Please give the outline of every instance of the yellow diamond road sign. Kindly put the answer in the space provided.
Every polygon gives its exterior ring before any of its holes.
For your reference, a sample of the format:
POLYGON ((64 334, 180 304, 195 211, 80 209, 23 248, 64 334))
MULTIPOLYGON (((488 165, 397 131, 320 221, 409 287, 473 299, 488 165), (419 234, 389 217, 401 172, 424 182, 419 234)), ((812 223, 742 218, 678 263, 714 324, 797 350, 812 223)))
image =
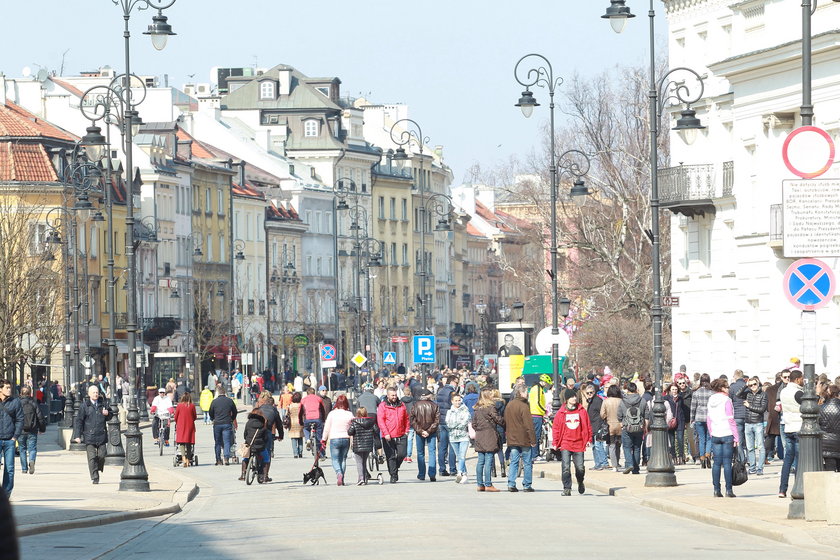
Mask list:
POLYGON ((367 361, 367 359, 362 353, 358 352, 351 358, 351 360, 356 366, 361 368, 367 361))

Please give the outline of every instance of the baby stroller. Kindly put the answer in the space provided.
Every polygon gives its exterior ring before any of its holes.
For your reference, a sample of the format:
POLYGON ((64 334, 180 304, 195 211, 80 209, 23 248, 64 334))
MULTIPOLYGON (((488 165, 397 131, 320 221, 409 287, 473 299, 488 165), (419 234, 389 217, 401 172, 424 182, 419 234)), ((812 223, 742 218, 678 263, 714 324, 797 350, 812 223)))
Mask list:
POLYGON ((236 430, 231 430, 231 434, 230 457, 230 462, 236 464, 240 464, 240 459, 237 453, 236 436, 236 430))
POLYGON ((180 444, 176 443, 174 446, 173 467, 186 466, 198 466, 198 456, 195 452, 195 446, 191 443, 192 449, 192 454, 186 457, 188 461, 187 465, 183 465, 185 457, 184 456, 180 451, 180 444))

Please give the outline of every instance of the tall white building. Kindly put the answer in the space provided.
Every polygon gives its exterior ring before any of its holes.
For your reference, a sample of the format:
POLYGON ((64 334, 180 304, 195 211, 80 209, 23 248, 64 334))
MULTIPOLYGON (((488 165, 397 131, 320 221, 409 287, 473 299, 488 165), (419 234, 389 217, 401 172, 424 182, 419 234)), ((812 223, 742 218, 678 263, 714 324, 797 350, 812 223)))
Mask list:
MULTIPOLYGON (((782 224, 783 180, 799 179, 783 164, 782 147, 789 134, 801 125, 802 85, 801 3, 783 0, 663 0, 669 24, 669 68, 688 66, 705 77, 705 93, 695 109, 707 128, 692 146, 671 135, 671 168, 660 170, 660 193, 663 206, 671 210, 671 295, 680 297, 679 306, 673 308, 673 365, 686 364, 689 372, 727 373, 737 368, 769 378, 793 357, 804 356, 800 312, 785 299, 782 276, 793 261, 790 247, 784 247, 782 224)), ((826 130, 836 144, 840 127, 840 3, 818 0, 812 23, 814 125, 826 130)), ((836 297, 818 312, 816 370, 836 373, 840 367, 840 297, 836 297)), ((838 255, 813 254, 840 272, 838 255)), ((835 163, 821 178, 839 178, 840 167, 835 163)))

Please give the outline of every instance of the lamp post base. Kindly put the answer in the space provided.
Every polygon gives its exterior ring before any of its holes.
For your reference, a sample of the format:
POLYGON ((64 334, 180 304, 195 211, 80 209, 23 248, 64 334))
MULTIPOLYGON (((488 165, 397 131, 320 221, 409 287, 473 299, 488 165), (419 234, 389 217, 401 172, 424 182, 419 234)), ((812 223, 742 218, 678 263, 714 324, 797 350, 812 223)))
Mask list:
POLYGON ((129 405, 127 421, 125 459, 120 479, 119 491, 146 492, 150 491, 147 471, 143 460, 142 439, 142 434, 139 429, 139 417, 136 398, 129 405))
POLYGON ((653 411, 653 420, 651 424, 652 438, 652 443, 648 465, 648 473, 645 480, 645 487, 672 487, 678 485, 672 460, 668 449, 667 432, 667 424, 665 420, 665 404, 661 394, 658 390, 654 400, 653 411))
POLYGON ((787 519, 805 519, 805 500, 801 498, 797 499, 795 498, 790 501, 789 508, 787 519))
POLYGON ((122 437, 120 431, 120 422, 118 417, 118 413, 112 412, 111 417, 107 423, 108 439, 106 446, 106 451, 105 464, 110 466, 123 465, 125 460, 125 452, 122 443, 122 437))

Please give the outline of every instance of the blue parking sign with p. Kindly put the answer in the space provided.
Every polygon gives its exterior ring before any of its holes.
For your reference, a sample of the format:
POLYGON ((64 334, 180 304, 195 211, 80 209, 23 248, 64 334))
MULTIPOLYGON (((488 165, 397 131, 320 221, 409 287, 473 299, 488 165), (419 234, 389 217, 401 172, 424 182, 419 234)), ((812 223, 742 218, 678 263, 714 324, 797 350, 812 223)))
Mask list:
POLYGON ((436 359, 435 336, 431 335, 418 335, 413 337, 413 353, 414 363, 435 363, 436 359))

